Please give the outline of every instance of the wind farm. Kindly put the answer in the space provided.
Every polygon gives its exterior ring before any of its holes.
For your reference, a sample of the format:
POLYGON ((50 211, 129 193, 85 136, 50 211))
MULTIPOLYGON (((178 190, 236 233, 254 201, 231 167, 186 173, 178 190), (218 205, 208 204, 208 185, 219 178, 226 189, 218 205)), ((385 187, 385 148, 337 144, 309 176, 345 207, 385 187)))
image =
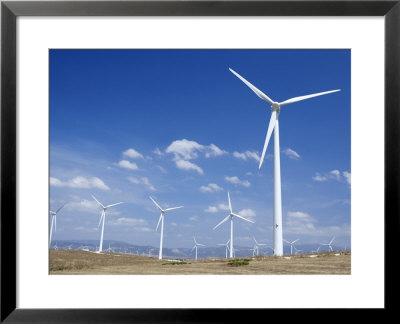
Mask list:
POLYGON ((51 50, 50 67, 52 75, 50 152, 49 253, 51 274, 298 274, 351 274, 351 229, 350 110, 350 57, 348 51, 290 50, 212 50, 78 51, 51 50), (265 102, 270 113, 267 131, 265 136, 265 111, 259 108, 259 97, 265 102), (73 82, 71 96, 65 96, 65 88, 73 82), (247 96, 243 82, 256 96, 247 96), (268 148, 272 133, 274 137, 272 153, 268 148), (85 83, 78 78, 83 73, 85 83), (68 110, 72 106, 80 107, 76 110, 68 110), (61 210, 63 217, 55 218, 61 210))

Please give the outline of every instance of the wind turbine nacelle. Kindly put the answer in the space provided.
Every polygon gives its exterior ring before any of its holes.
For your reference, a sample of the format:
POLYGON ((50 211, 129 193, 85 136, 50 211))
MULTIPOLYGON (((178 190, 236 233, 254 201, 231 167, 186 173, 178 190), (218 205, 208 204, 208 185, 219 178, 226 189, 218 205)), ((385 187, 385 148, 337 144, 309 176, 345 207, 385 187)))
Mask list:
POLYGON ((271 112, 273 111, 277 111, 278 114, 280 111, 280 106, 278 102, 273 102, 271 106, 271 112))

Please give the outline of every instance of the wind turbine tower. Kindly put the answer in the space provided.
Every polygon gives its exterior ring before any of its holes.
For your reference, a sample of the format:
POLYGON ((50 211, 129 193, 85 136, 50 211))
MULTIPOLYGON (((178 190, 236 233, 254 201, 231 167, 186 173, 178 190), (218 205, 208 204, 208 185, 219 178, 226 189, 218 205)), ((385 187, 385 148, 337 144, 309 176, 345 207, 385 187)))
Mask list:
POLYGON ((295 240, 291 242, 290 242, 286 240, 283 240, 287 243, 290 244, 291 250, 291 255, 293 255, 293 247, 295 248, 296 251, 296 248, 294 246, 294 242, 295 243, 300 239, 297 239, 295 240))
POLYGON ((229 246, 230 240, 229 239, 226 243, 222 243, 217 245, 224 246, 226 247, 226 260, 228 257, 229 246))
POLYGON ((259 165, 259 169, 261 168, 272 132, 274 130, 274 206, 273 229, 273 233, 274 255, 281 256, 283 255, 283 241, 282 218, 281 180, 280 163, 279 123, 278 118, 282 106, 304 100, 318 96, 340 91, 340 89, 322 92, 293 98, 280 102, 274 101, 229 67, 229 70, 250 88, 257 96, 271 105, 271 116, 263 149, 259 165))
POLYGON ((200 246, 206 246, 203 244, 197 243, 196 239, 194 238, 196 237, 193 237, 195 245, 193 246, 192 250, 192 252, 194 248, 195 250, 195 259, 197 262, 197 255, 198 255, 197 251, 197 247, 200 246))
POLYGON ((56 210, 56 212, 50 211, 50 214, 52 217, 50 229, 49 244, 50 247, 51 245, 52 235, 53 227, 54 225, 54 229, 56 232, 56 217, 58 213, 65 205, 64 203, 63 205, 56 210))
POLYGON ((255 223, 254 222, 243 217, 239 215, 232 212, 232 208, 230 198, 229 191, 228 194, 228 199, 230 214, 226 217, 219 223, 213 228, 214 230, 223 223, 230 219, 231 226, 229 227, 231 228, 230 235, 230 258, 234 257, 233 240, 233 217, 235 217, 240 218, 248 222, 253 223, 255 223))
POLYGON ((102 204, 92 195, 93 199, 101 206, 102 210, 101 216, 99 222, 98 227, 102 224, 101 234, 100 241, 99 249, 97 252, 97 253, 101 253, 102 251, 103 240, 104 230, 105 218, 107 209, 109 208, 123 203, 124 202, 120 202, 106 206, 105 206, 102 204))
POLYGON ((160 241, 159 258, 161 261, 162 257, 163 239, 164 220, 164 216, 166 212, 172 210, 184 207, 185 206, 174 207, 170 208, 162 209, 152 197, 149 197, 153 202, 156 206, 161 212, 158 223, 157 222, 156 232, 161 222, 160 241))

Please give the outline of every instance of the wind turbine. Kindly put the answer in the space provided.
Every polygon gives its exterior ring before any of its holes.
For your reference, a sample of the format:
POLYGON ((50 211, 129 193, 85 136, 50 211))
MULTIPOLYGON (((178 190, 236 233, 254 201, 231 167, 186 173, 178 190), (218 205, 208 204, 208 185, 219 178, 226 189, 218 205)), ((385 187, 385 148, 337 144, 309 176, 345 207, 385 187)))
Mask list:
POLYGON ((230 218, 231 223, 230 242, 230 258, 232 258, 234 253, 233 246, 233 217, 237 217, 249 222, 254 223, 254 222, 243 217, 239 215, 232 212, 232 210, 229 192, 228 193, 228 199, 230 214, 226 217, 219 223, 213 228, 214 230, 219 226, 230 218))
POLYGON ((226 243, 218 244, 219 245, 227 247, 226 248, 226 258, 228 258, 229 245, 230 241, 229 239, 226 243))
POLYGON ((194 246, 192 249, 192 252, 194 248, 195 250, 195 259, 197 262, 197 247, 200 246, 206 246, 203 244, 197 243, 196 239, 194 238, 196 237, 193 237, 195 245, 194 246))
POLYGON ((104 233, 104 229, 106 210, 109 208, 123 203, 124 202, 120 202, 106 206, 105 206, 102 204, 92 195, 93 199, 101 206, 103 210, 102 211, 98 226, 99 228, 101 222, 102 224, 101 235, 100 239, 100 243, 98 253, 102 252, 103 238, 104 233))
POLYGON ((318 253, 320 249, 320 246, 318 246, 317 250, 313 250, 312 253, 318 253))
POLYGON ((156 206, 161 212, 158 223, 157 222, 156 232, 161 221, 160 241, 159 258, 161 261, 162 257, 163 237, 164 219, 164 214, 168 211, 184 207, 184 206, 175 207, 163 209, 158 205, 152 197, 150 197, 150 198, 156 206))
POLYGON ((58 213, 66 204, 64 204, 60 207, 54 212, 50 210, 50 214, 52 217, 50 229, 49 244, 49 246, 51 246, 52 234, 53 227, 54 225, 54 230, 56 233, 56 217, 58 213))
POLYGON ((254 254, 258 256, 259 252, 259 250, 258 246, 266 246, 266 244, 258 243, 255 238, 253 235, 253 239, 255 243, 255 244, 253 248, 254 253, 253 254, 254 257, 254 254))
POLYGON ((298 252, 302 252, 302 250, 297 249, 294 245, 295 252, 295 256, 296 254, 297 256, 298 252))
MULTIPOLYGON (((291 242, 290 242, 286 240, 283 240, 287 243, 290 244, 291 248, 291 256, 293 253, 292 254, 294 243, 298 241, 300 239, 297 239, 295 240, 291 242)), ((296 251, 296 248, 295 249, 296 251)))
POLYGON ((280 155, 279 132, 279 126, 278 117, 282 106, 311 98, 339 91, 340 89, 322 92, 293 98, 280 102, 273 101, 273 100, 229 67, 229 70, 250 88, 257 96, 271 105, 271 116, 263 149, 259 165, 259 169, 261 168, 272 132, 274 129, 274 207, 273 230, 274 250, 274 254, 278 256, 283 256, 283 247, 282 214, 281 183, 280 166, 280 155))
POLYGON ((321 245, 323 245, 328 246, 330 251, 333 252, 332 246, 331 246, 335 238, 334 236, 329 243, 321 243, 321 245))
POLYGON ((111 253, 113 250, 110 245, 110 244, 109 242, 109 247, 106 251, 111 253))

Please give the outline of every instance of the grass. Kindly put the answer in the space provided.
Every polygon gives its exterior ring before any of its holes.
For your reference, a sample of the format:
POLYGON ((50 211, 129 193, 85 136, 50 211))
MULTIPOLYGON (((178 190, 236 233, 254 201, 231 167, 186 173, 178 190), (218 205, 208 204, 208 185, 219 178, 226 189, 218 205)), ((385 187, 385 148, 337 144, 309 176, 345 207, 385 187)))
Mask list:
POLYGON ((191 264, 183 261, 177 261, 179 262, 174 262, 162 263, 162 265, 178 265, 187 264, 191 264))
POLYGON ((241 259, 234 259, 228 262, 228 265, 231 266, 239 266, 248 265, 250 260, 250 259, 243 258, 241 259))
POLYGON ((229 275, 233 274, 240 275, 270 274, 274 275, 279 274, 322 274, 347 275, 351 274, 351 252, 341 253, 337 256, 333 253, 322 252, 311 258, 308 254, 300 255, 294 255, 287 259, 274 256, 259 256, 248 258, 241 258, 228 260, 224 258, 216 258, 202 259, 195 262, 189 262, 192 260, 166 262, 166 260, 144 256, 114 253, 103 253, 99 254, 85 251, 63 250, 50 250, 49 266, 50 274, 55 275, 86 274, 91 275, 102 274, 159 275, 194 275, 198 274, 221 275, 229 275), (231 266, 227 263, 232 262, 231 266))

